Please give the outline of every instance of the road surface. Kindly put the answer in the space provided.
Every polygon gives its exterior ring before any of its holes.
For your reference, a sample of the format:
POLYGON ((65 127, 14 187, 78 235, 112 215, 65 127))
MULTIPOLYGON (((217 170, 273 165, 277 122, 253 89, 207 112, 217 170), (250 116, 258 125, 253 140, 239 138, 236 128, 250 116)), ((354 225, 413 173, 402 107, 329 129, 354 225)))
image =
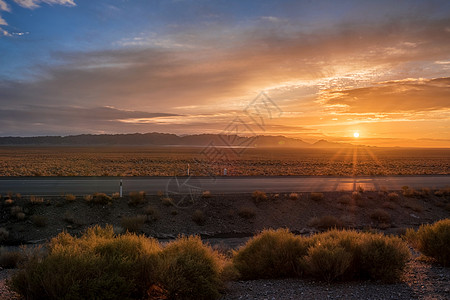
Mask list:
MULTIPOLYGON (((182 194, 195 193, 208 190, 212 193, 245 193, 260 190, 268 192, 308 192, 347 191, 355 190, 360 186, 366 190, 379 190, 383 188, 390 190, 400 190, 403 185, 418 189, 425 187, 432 188, 438 188, 450 187, 450 175, 448 176, 402 176, 380 177, 290 177, 203 177, 129 177, 123 178, 123 191, 124 195, 131 191, 144 191, 151 195, 161 191, 168 193, 178 193, 182 194)), ((120 178, 102 177, 30 177, 18 178, 0 177, 0 195, 4 195, 10 192, 28 195, 44 196, 69 194, 84 195, 96 192, 103 192, 109 194, 119 191, 120 178)))

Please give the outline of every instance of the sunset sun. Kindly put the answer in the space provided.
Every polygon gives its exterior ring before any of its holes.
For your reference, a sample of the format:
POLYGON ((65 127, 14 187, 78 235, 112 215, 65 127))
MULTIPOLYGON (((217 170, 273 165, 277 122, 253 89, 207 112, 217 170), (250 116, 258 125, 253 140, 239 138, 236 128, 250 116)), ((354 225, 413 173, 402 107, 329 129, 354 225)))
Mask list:
POLYGON ((354 132, 353 135, 356 139, 357 138, 359 137, 359 133, 358 132, 354 132))

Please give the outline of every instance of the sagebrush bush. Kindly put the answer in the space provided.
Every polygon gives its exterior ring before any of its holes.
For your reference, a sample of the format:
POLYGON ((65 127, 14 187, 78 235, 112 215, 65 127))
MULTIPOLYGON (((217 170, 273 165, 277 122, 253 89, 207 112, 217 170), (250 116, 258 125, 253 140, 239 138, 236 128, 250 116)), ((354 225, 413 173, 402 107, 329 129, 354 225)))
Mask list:
POLYGON ((262 191, 257 190, 252 193, 252 199, 255 203, 259 203, 267 200, 268 198, 266 193, 262 191))
POLYGON ((324 194, 322 193, 314 192, 310 194, 310 199, 314 201, 322 201, 324 198, 324 194))
POLYGON ((211 198, 212 196, 211 192, 209 191, 203 191, 202 196, 202 198, 211 198))
POLYGON ((76 196, 72 194, 66 194, 65 196, 65 200, 69 202, 72 202, 76 200, 76 196))
POLYGON ((0 268, 1 268, 9 269, 16 268, 18 264, 24 257, 23 253, 17 250, 13 251, 7 249, 3 247, 0 247, 0 268))
POLYGON ((391 222, 391 218, 390 214, 386 211, 382 209, 376 209, 370 214, 370 218, 375 221, 381 223, 389 223, 391 222))
POLYGON ((409 257, 409 251, 406 245, 401 239, 388 237, 381 234, 365 233, 337 229, 307 237, 297 237, 286 230, 267 230, 249 240, 246 245, 233 253, 233 262, 243 279, 276 278, 304 276, 312 276, 322 280, 329 281, 345 279, 357 279, 366 278, 391 282, 399 279, 409 257))
POLYGON ((35 226, 40 227, 45 227, 47 225, 47 221, 48 221, 47 217, 43 215, 33 215, 32 217, 31 215, 31 220, 35 226))
POLYGON ((298 200, 299 198, 299 194, 297 193, 290 193, 289 195, 289 199, 294 200, 298 200))
POLYGON ((343 225, 342 221, 334 216, 327 215, 325 216, 312 218, 309 223, 312 226, 319 229, 324 230, 334 228, 341 228, 343 225))
POLYGON ((322 243, 317 243, 309 248, 307 255, 302 259, 308 272, 315 277, 330 282, 344 275, 352 264, 353 254, 340 245, 338 240, 330 239, 322 243))
POLYGON ((251 239, 242 247, 233 253, 233 262, 236 268, 244 279, 273 278, 294 277, 302 272, 300 264, 299 258, 307 254, 308 245, 307 240, 295 236, 286 229, 279 229, 277 230, 266 230, 251 239))
POLYGON ((361 266, 363 274, 367 275, 370 279, 381 280, 387 282, 393 282, 399 279, 407 262, 410 257, 410 252, 407 246, 400 238, 394 237, 388 237, 380 235, 366 235, 364 241, 361 246, 360 255, 361 266))
POLYGON ((147 295, 147 290, 155 281, 155 276, 157 254, 161 251, 161 247, 156 240, 130 234, 115 237, 112 226, 101 228, 97 226, 89 229, 81 238, 74 238, 65 232, 52 239, 48 246, 48 254, 41 258, 38 253, 29 258, 22 268, 13 275, 10 284, 12 289, 27 299, 141 299, 147 295))
POLYGON ((104 193, 95 193, 92 195, 88 195, 84 197, 86 201, 92 203, 97 204, 104 205, 112 203, 112 198, 104 193))
POLYGON ((387 195, 387 199, 390 201, 392 201, 396 202, 400 200, 400 195, 399 197, 398 193, 394 192, 392 192, 387 195))
POLYGON ((163 204, 163 205, 168 206, 174 206, 174 202, 172 198, 166 197, 162 198, 161 200, 163 204))
POLYGON ((160 214, 159 210, 155 207, 151 205, 149 205, 144 208, 143 212, 147 217, 147 221, 156 221, 160 218, 160 214))
POLYGON ((421 225, 417 232, 412 229, 407 229, 406 236, 408 241, 412 243, 414 247, 425 255, 433 258, 437 261, 445 266, 450 266, 450 219, 445 219, 430 225, 421 225))
POLYGON ((45 203, 44 202, 44 198, 42 197, 38 197, 33 195, 31 196, 30 197, 30 203, 34 205, 37 205, 45 203))
POLYGON ((195 210, 192 216, 192 220, 198 225, 203 226, 206 222, 206 217, 203 211, 199 210, 195 210))
POLYGON ((244 206, 238 209, 238 215, 242 218, 246 219, 250 219, 254 217, 256 214, 256 212, 254 208, 248 206, 244 206))
POLYGON ((139 232, 146 221, 147 217, 143 215, 136 215, 138 216, 133 216, 127 217, 123 216, 120 221, 121 225, 126 231, 133 232, 139 232))
POLYGON ((0 242, 2 242, 8 239, 9 235, 9 231, 6 228, 2 227, 0 229, 0 242))
POLYGON ((145 203, 146 201, 146 193, 143 191, 139 191, 141 192, 131 192, 129 193, 129 197, 128 204, 134 206, 145 203))
POLYGON ((219 297, 222 284, 220 277, 222 263, 219 254, 215 252, 208 246, 204 245, 199 236, 182 237, 173 242, 168 244, 160 254, 157 272, 158 286, 159 290, 162 295, 161 299, 215 299, 219 297))
POLYGON ((347 195, 344 195, 340 196, 337 200, 337 202, 341 204, 346 205, 350 204, 352 201, 352 200, 351 196, 347 195))

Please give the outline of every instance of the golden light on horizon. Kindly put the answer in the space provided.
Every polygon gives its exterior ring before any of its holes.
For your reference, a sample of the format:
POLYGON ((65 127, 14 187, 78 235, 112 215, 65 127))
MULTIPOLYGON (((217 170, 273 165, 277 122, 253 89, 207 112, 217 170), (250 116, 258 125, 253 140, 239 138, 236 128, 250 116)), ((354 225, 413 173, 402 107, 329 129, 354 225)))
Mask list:
POLYGON ((358 132, 354 132, 353 135, 356 139, 357 138, 359 137, 359 133, 358 132))

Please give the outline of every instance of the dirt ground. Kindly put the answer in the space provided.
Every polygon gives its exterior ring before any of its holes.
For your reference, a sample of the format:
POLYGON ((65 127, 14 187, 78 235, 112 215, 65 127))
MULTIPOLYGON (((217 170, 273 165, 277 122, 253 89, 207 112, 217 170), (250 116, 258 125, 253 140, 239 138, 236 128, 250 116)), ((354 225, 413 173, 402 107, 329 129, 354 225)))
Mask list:
POLYGON ((111 224, 118 233, 125 232, 126 222, 134 224, 136 232, 164 240, 175 238, 179 235, 199 234, 204 238, 219 243, 228 241, 233 245, 239 244, 239 239, 248 237, 266 228, 288 228, 297 234, 310 234, 333 226, 363 230, 379 230, 389 234, 401 234, 409 227, 415 228, 424 223, 432 223, 438 220, 450 217, 450 198, 448 192, 423 190, 404 196, 405 191, 372 191, 315 193, 292 193, 267 194, 267 199, 255 200, 252 194, 215 195, 206 193, 195 198, 183 196, 169 200, 165 195, 147 195, 135 205, 129 203, 129 196, 114 199, 108 204, 96 204, 81 197, 74 200, 64 197, 32 199, 18 195, 3 196, 0 206, 0 226, 1 244, 12 246, 45 242, 64 230, 76 236, 80 234, 87 228, 96 224, 102 225, 111 224), (138 216, 135 220, 128 218, 138 216))

